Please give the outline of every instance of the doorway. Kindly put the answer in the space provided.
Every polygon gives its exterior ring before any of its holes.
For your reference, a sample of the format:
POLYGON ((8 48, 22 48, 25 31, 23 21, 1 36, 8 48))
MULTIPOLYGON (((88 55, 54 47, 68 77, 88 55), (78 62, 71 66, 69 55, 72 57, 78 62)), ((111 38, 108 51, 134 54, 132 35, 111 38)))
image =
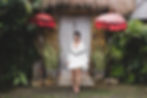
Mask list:
MULTIPOLYGON (((81 36, 82 40, 86 47, 86 51, 88 55, 89 59, 90 59, 91 42, 91 17, 87 16, 62 16, 59 21, 59 39, 60 55, 60 65, 59 63, 60 69, 60 74, 58 84, 62 86, 72 85, 71 84, 71 74, 67 68, 66 63, 67 54, 70 52, 70 45, 73 39, 73 34, 75 31, 79 31, 81 34, 81 36)), ((83 75, 83 82, 82 84, 86 86, 89 85, 93 85, 93 83, 91 79, 89 78, 91 77, 84 74, 83 75)), ((89 70, 85 70, 86 73, 89 70)))
POLYGON ((73 16, 67 17, 69 16, 64 16, 60 18, 59 25, 59 43, 60 47, 59 45, 60 49, 60 67, 63 71, 64 70, 66 69, 66 65, 65 63, 67 54, 69 53, 70 49, 69 50, 70 46, 70 45, 73 39, 73 34, 75 31, 79 31, 81 34, 82 40, 86 47, 86 51, 89 57, 90 57, 90 49, 91 45, 90 47, 91 39, 91 21, 90 17, 84 16, 73 16))

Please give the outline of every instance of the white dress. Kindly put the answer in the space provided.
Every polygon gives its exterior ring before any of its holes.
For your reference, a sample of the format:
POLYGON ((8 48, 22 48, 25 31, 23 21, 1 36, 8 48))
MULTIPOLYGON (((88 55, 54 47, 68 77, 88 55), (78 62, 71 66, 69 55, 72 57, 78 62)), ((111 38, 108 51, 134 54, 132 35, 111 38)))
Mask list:
POLYGON ((84 45, 81 41, 77 47, 75 47, 74 43, 71 44, 70 51, 67 57, 68 62, 68 66, 67 64, 69 70, 78 69, 87 70, 88 68, 88 58, 86 50, 84 45))

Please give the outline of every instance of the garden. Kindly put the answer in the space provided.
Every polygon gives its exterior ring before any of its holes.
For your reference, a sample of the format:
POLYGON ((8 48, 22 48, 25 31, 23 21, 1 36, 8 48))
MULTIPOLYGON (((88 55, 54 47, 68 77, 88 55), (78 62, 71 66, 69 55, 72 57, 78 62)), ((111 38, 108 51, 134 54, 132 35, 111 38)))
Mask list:
MULTIPOLYGON (((60 91, 55 87, 53 91, 48 88, 44 88, 38 89, 31 88, 31 82, 33 71, 32 66, 36 60, 43 58, 44 62, 48 69, 56 70, 58 66, 58 50, 56 50, 52 47, 46 44, 41 56, 36 47, 34 43, 37 35, 38 37, 38 31, 43 30, 31 24, 30 20, 36 13, 41 12, 40 5, 40 0, 24 0, 1 0, 0 3, 0 46, 1 44, 0 51, 0 91, 4 92, 2 95, 2 98, 25 98, 23 92, 26 92, 26 96, 33 96, 28 98, 50 98, 46 96, 52 95, 52 98, 60 98, 55 94, 57 93, 63 97, 61 98, 65 98, 65 91, 70 92, 69 96, 75 97, 73 96, 68 88, 60 91), (5 92, 10 91, 8 95, 5 92), (20 91, 20 95, 16 93, 20 91), (53 94, 49 93, 47 92, 52 92, 53 94), (16 97, 10 97, 14 95, 16 97)), ((126 93, 126 98, 146 98, 147 86, 146 88, 147 82, 147 25, 145 22, 138 20, 128 20, 128 29, 122 32, 117 32, 113 34, 110 38, 109 42, 107 44, 105 51, 99 48, 93 52, 92 57, 92 62, 95 67, 95 71, 103 70, 105 73, 105 77, 111 77, 119 80, 120 85, 112 86, 107 86, 103 84, 102 86, 97 86, 94 88, 84 89, 79 98, 88 98, 91 96, 94 96, 91 98, 97 98, 97 92, 99 92, 98 95, 102 98, 108 98, 115 97, 115 93, 118 93, 115 98, 125 98, 123 97, 126 93), (84 97, 88 95, 89 97, 84 97), (127 91, 124 90, 127 89, 127 91)))

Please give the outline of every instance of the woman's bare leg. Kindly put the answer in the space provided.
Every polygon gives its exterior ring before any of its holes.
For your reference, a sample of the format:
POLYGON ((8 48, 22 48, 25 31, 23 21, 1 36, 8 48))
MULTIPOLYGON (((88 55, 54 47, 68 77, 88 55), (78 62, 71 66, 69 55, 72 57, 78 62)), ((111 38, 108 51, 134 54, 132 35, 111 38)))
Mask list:
POLYGON ((72 70, 72 84, 73 92, 76 85, 76 81, 75 83, 76 79, 75 80, 76 74, 75 76, 76 71, 74 70, 72 70))
POLYGON ((76 85, 77 91, 75 92, 79 93, 80 91, 81 79, 81 71, 82 70, 78 69, 76 71, 76 85))
POLYGON ((79 69, 75 69, 77 70, 73 70, 72 73, 72 77, 73 85, 73 89, 75 93, 79 93, 80 91, 81 77, 81 70, 79 69))

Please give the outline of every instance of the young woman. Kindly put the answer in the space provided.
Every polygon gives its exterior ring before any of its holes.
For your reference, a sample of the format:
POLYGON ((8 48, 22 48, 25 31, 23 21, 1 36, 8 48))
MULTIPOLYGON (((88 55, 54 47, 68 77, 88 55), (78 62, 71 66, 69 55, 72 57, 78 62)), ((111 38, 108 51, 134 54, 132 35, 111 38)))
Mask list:
POLYGON ((87 69, 88 67, 88 58, 86 52, 85 46, 81 39, 81 35, 80 32, 76 31, 77 32, 74 32, 73 38, 73 42, 71 44, 70 51, 68 55, 68 67, 70 71, 71 69, 72 75, 73 90, 75 93, 79 93, 80 91, 81 76, 82 70, 87 69))

